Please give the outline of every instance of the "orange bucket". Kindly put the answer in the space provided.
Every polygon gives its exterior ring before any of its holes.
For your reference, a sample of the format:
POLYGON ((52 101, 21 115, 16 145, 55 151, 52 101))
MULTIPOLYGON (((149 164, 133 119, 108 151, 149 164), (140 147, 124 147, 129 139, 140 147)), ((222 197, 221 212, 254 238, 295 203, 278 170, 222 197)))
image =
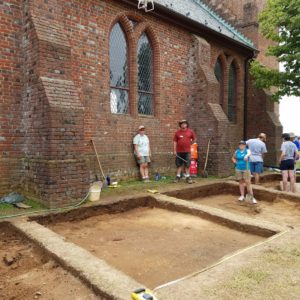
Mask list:
POLYGON ((193 143, 191 146, 191 159, 197 160, 198 158, 198 145, 197 143, 193 143))

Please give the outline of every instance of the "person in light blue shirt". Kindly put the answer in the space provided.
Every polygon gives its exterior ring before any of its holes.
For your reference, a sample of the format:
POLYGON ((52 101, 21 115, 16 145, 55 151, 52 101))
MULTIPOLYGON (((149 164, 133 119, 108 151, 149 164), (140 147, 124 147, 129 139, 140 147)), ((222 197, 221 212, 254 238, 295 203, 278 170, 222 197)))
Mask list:
POLYGON ((245 200, 245 187, 247 187, 247 191, 251 198, 253 204, 256 204, 257 202, 253 195, 253 190, 251 184, 251 175, 250 171, 249 158, 251 154, 250 150, 246 148, 246 143, 245 141, 241 141, 240 140, 238 149, 235 152, 232 158, 232 160, 235 165, 235 167, 236 177, 239 182, 239 187, 241 196, 237 199, 241 202, 245 200))
POLYGON ((294 168, 295 168, 296 159, 298 155, 298 150, 296 146, 291 140, 290 134, 286 133, 284 133, 283 135, 282 133, 283 142, 281 146, 280 167, 280 168, 282 172, 283 190, 286 191, 296 192, 295 182, 296 182, 295 172, 294 168), (288 190, 288 179, 290 179, 290 190, 288 190))
POLYGON ((248 147, 251 152, 250 161, 250 170, 253 175, 254 175, 255 179, 255 184, 259 184, 260 178, 260 174, 264 173, 263 172, 263 162, 264 154, 267 153, 266 144, 265 146, 266 138, 266 134, 262 133, 260 133, 258 137, 254 139, 250 139, 246 142, 248 147))

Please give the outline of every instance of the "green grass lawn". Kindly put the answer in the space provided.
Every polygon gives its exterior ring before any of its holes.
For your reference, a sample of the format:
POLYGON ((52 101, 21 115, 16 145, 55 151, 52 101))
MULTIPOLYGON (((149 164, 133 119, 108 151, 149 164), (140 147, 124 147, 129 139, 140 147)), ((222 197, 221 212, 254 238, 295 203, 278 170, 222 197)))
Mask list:
MULTIPOLYGON (((139 193, 143 193, 149 190, 158 190, 169 185, 173 185, 174 176, 164 176, 160 180, 156 181, 152 178, 151 182, 147 183, 140 180, 122 180, 118 181, 118 188, 104 187, 102 190, 101 197, 112 199, 111 198, 123 196, 130 196, 139 193)), ((0 204, 0 219, 13 215, 25 214, 30 213, 37 211, 45 211, 50 210, 38 201, 39 200, 32 197, 28 197, 28 199, 24 203, 32 207, 28 209, 24 209, 18 208, 13 205, 9 204, 0 204)), ((198 182, 202 180, 200 176, 194 180, 198 182)), ((210 180, 217 179, 216 177, 210 176, 209 177, 210 180)), ((62 210, 67 209, 72 209, 72 206, 68 207, 62 208, 62 210)), ((180 181, 184 182, 184 178, 180 181)))
MULTIPOLYGON (((175 178, 175 176, 163 176, 164 179, 159 179, 161 180, 156 181, 152 178, 151 177, 151 182, 146 183, 140 180, 122 180, 118 181, 118 188, 106 187, 103 188, 101 193, 103 196, 106 195, 114 195, 127 194, 131 192, 145 192, 150 189, 157 189, 162 188, 171 184, 173 185, 173 182, 175 178)), ((194 181, 198 182, 202 180, 201 176, 199 176, 194 181)), ((211 176, 209 176, 208 179, 219 179, 219 177, 211 176)), ((181 182, 185 182, 185 180, 181 178, 181 182)))
POLYGON ((161 179, 157 181, 156 181, 152 179, 150 183, 146 183, 140 180, 122 180, 118 181, 118 188, 106 187, 103 188, 102 193, 103 195, 116 194, 121 194, 124 192, 129 191, 141 191, 149 189, 156 189, 163 186, 170 184, 174 180, 174 176, 165 176, 165 179, 161 179))
POLYGON ((36 199, 32 198, 25 200, 24 204, 31 206, 31 208, 26 209, 22 209, 18 208, 11 204, 1 203, 0 206, 0 217, 3 216, 3 217, 6 216, 23 213, 42 210, 46 209, 47 208, 36 199))

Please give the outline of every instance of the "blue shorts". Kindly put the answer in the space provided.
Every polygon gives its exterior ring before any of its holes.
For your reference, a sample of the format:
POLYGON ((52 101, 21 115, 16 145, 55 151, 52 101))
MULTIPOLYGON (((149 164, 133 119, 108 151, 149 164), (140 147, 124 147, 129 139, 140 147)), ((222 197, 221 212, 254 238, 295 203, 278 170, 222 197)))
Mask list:
POLYGON ((251 173, 256 173, 260 174, 263 173, 263 162, 250 162, 250 167, 251 173))

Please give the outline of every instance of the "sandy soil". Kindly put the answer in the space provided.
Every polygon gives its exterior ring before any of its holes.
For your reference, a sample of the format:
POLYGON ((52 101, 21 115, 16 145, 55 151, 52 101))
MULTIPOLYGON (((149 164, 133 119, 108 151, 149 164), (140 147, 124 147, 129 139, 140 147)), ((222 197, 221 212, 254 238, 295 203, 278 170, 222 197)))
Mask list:
POLYGON ((71 275, 52 260, 50 260, 31 244, 23 239, 17 234, 12 231, 5 224, 0 224, 0 299, 6 300, 43 299, 49 300, 54 299, 74 300, 97 299, 93 292, 86 287, 77 279, 71 275))
POLYGON ((265 187, 270 188, 277 190, 280 190, 280 181, 269 181, 265 182, 262 182, 261 185, 265 187))
POLYGON ((67 222, 49 225, 52 230, 64 236, 71 241, 90 251, 110 264, 142 283, 151 288, 186 275, 205 267, 227 254, 262 240, 261 237, 233 230, 197 217, 155 208, 139 208, 125 213, 111 215, 97 216, 74 222, 67 222))
MULTIPOLYGON (((277 190, 281 190, 282 188, 282 186, 280 186, 280 181, 269 181, 265 182, 261 182, 263 183, 261 185, 267 188, 269 188, 277 190)), ((296 194, 299 195, 300 193, 300 184, 298 181, 296 184, 296 194)), ((287 187, 289 192, 290 188, 290 183, 289 182, 287 187)))
POLYGON ((290 232, 273 241, 252 249, 225 262, 217 267, 190 279, 175 284, 157 291, 157 295, 159 299, 170 300, 187 300, 194 299, 219 300, 299 300, 300 290, 300 230, 291 230, 290 232))
POLYGON ((199 198, 194 199, 193 202, 229 211, 234 213, 246 215, 255 218, 266 220, 277 224, 284 225, 288 225, 295 226, 299 225, 300 221, 300 203, 295 203, 285 200, 279 200, 275 202, 258 201, 257 205, 245 202, 239 202, 236 195, 225 194, 221 194, 212 196, 199 198))

